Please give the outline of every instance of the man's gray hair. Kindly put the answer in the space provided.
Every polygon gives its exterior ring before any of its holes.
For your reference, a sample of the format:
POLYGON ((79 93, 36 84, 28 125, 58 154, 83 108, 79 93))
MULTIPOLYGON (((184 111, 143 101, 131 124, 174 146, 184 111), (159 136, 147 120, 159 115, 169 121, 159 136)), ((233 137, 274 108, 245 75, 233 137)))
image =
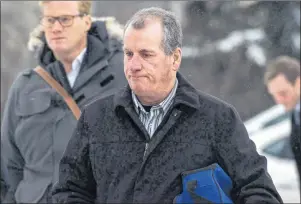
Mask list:
POLYGON ((129 26, 130 26, 135 29, 141 29, 145 27, 145 21, 151 19, 158 19, 161 21, 163 29, 163 34, 162 45, 161 45, 166 55, 171 55, 175 49, 179 47, 180 49, 182 46, 182 40, 183 36, 181 27, 180 23, 176 17, 175 14, 169 11, 165 10, 161 8, 154 7, 143 9, 142 9, 135 13, 128 21, 125 26, 124 33, 129 26))

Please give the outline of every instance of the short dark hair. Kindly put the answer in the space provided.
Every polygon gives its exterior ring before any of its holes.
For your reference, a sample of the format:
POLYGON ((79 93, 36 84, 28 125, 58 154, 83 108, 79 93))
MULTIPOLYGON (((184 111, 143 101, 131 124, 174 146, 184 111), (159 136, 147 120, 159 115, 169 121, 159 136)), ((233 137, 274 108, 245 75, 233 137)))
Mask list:
POLYGON ((264 82, 266 85, 270 81, 276 77, 280 74, 283 74, 288 81, 292 84, 294 84, 297 78, 300 77, 300 61, 292 57, 286 56, 280 56, 275 59, 271 61, 268 64, 264 77, 264 82))
POLYGON ((125 32, 127 28, 131 26, 135 29, 141 29, 145 27, 145 21, 151 19, 157 20, 157 19, 161 21, 163 30, 163 34, 162 45, 161 45, 166 55, 171 55, 175 49, 179 47, 180 49, 182 46, 182 37, 183 39, 182 29, 179 21, 176 17, 175 14, 169 11, 156 7, 150 7, 152 8, 148 8, 142 9, 135 13, 131 18, 126 24, 124 29, 124 33, 125 32))

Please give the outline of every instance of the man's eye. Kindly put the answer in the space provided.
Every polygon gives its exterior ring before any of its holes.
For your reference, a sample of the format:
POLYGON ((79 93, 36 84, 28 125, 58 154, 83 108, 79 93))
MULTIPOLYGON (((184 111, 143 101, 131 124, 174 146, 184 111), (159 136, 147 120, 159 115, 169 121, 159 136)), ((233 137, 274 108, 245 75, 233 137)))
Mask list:
POLYGON ((54 23, 55 21, 55 19, 53 18, 48 18, 45 20, 49 23, 54 23))
POLYGON ((146 53, 144 53, 143 52, 142 57, 145 58, 151 57, 151 55, 146 53))
POLYGON ((131 52, 126 52, 124 53, 128 56, 133 56, 133 53, 131 52))
POLYGON ((61 17, 60 20, 63 24, 64 23, 69 22, 70 18, 66 17, 61 17))

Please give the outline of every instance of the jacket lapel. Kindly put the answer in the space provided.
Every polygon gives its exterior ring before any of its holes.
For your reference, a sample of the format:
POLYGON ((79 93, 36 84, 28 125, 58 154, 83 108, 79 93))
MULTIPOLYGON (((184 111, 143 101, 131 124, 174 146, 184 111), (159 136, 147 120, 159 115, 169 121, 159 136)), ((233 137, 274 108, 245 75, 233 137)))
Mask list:
POLYGON ((94 65, 88 69, 84 70, 83 72, 79 74, 75 82, 73 89, 74 92, 76 92, 89 81, 92 77, 96 75, 101 71, 108 66, 108 61, 104 59, 94 65))
POLYGON ((154 134, 148 145, 148 147, 146 150, 143 162, 143 166, 149 156, 161 142, 164 138, 169 130, 174 126, 182 113, 182 111, 177 109, 171 109, 171 113, 164 115, 168 118, 164 118, 162 122, 157 129, 154 134))
POLYGON ((91 78, 106 67, 108 66, 108 61, 107 56, 109 55, 109 51, 106 46, 101 40, 94 36, 88 36, 88 40, 87 51, 81 67, 80 72, 76 80, 73 89, 74 93, 75 92, 88 82, 91 78))

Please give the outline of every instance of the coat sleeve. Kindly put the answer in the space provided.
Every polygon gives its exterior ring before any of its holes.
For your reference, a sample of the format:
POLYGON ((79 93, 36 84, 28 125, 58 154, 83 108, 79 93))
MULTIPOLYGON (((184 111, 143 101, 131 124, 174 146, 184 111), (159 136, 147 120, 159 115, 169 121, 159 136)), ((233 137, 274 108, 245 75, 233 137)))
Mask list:
POLYGON ((22 87, 22 82, 24 85, 24 76, 20 75, 15 81, 11 87, 9 91, 7 100, 5 106, 1 127, 1 177, 2 175, 1 182, 6 185, 7 192, 0 192, 6 194, 4 200, 5 203, 15 203, 15 198, 14 194, 20 182, 23 178, 23 174, 24 162, 23 158, 15 142, 15 135, 14 131, 16 130, 18 122, 20 118, 16 114, 16 106, 18 98, 19 89, 22 87))
POLYGON ((59 180, 54 186, 52 193, 53 197, 53 201, 56 203, 94 203, 96 195, 96 182, 95 182, 89 157, 89 135, 90 133, 88 125, 85 119, 85 111, 83 111, 79 120, 76 128, 73 135, 70 140, 62 158, 60 162, 59 171, 59 180))
POLYGON ((234 203, 268 203, 272 204, 279 203, 283 203, 283 202, 275 187, 271 178, 267 171, 267 161, 265 157, 258 154, 254 143, 249 137, 245 127, 236 110, 232 107, 222 109, 217 113, 215 131, 215 150, 218 162, 228 173, 233 182, 233 191, 230 193, 234 203))

